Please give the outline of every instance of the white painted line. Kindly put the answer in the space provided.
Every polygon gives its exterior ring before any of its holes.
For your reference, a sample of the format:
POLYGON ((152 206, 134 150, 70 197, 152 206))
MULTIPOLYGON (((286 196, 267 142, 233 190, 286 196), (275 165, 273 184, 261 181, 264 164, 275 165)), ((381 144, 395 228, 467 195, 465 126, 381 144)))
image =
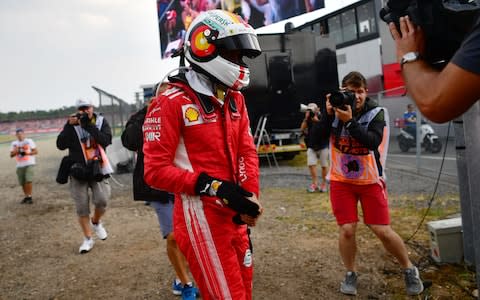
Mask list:
MULTIPOLYGON (((416 159, 416 155, 411 155, 393 154, 388 154, 387 157, 388 160, 388 157, 405 158, 409 158, 416 159)), ((441 160, 444 158, 441 156, 429 156, 421 155, 420 158, 423 159, 441 160)), ((456 157, 445 157, 445 160, 448 161, 456 161, 456 157)))

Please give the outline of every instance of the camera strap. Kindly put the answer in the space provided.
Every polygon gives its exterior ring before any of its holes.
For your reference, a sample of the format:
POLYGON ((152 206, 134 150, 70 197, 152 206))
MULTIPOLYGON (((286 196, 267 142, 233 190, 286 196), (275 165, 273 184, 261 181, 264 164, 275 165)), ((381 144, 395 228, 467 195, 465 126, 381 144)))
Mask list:
MULTIPOLYGON (((75 125, 74 128, 76 133, 84 155, 85 162, 92 159, 92 156, 98 156, 97 145, 95 141, 92 142, 90 133, 84 129, 79 125, 75 125)), ((100 131, 103 124, 104 117, 100 115, 94 115, 95 119, 95 125, 100 131)))

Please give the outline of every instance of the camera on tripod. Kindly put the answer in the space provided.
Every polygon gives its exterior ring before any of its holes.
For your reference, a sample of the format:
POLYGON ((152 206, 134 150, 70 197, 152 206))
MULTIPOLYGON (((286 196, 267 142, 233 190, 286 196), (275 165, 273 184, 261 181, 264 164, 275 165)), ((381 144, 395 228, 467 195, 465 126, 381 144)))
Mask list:
POLYGON ((385 6, 380 11, 380 17, 386 24, 393 22, 400 33, 399 22, 400 17, 408 15, 414 24, 420 26, 423 30, 425 34, 425 49, 424 58, 427 63, 434 67, 443 68, 460 46, 467 33, 477 19, 480 11, 480 0, 388 0, 385 6))
POLYGON ((346 90, 339 90, 341 91, 336 91, 331 93, 330 96, 330 104, 334 107, 339 108, 343 110, 346 110, 346 105, 350 105, 353 111, 355 107, 355 104, 356 96, 354 92, 346 90))

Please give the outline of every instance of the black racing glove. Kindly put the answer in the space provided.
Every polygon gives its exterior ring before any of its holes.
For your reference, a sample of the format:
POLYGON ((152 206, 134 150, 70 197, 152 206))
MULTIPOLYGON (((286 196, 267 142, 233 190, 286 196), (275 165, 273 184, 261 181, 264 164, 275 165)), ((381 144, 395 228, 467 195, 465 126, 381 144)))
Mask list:
POLYGON ((195 192, 200 195, 218 196, 228 207, 241 214, 246 214, 253 217, 257 217, 260 213, 260 209, 258 204, 248 199, 247 197, 252 197, 253 194, 245 190, 236 184, 228 181, 224 181, 210 176, 205 173, 201 173, 198 178, 195 187, 195 192))

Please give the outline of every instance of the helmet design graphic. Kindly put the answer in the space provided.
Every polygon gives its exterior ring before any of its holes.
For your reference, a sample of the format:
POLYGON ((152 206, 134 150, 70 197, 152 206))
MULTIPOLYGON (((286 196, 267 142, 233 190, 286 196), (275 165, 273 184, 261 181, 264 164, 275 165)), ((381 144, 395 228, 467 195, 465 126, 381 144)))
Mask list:
POLYGON ((212 10, 203 12, 195 18, 185 35, 184 49, 185 57, 193 66, 199 68, 201 72, 232 89, 239 90, 249 85, 249 70, 247 65, 242 61, 241 57, 245 56, 253 58, 259 55, 261 51, 256 34, 253 28, 237 15, 221 10, 212 10), (228 58, 225 54, 230 52, 239 54, 239 59, 228 58))

